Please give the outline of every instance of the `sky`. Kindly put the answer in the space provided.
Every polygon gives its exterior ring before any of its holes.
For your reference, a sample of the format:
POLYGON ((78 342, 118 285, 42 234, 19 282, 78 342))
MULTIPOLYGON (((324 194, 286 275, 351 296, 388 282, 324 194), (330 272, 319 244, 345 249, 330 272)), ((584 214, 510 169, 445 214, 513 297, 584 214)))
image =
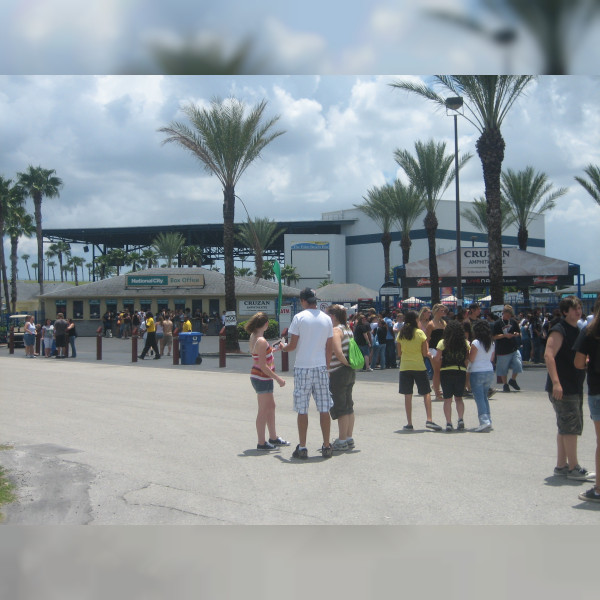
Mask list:
MULTIPOLYGON (((416 140, 445 141, 448 154, 454 150, 453 119, 421 98, 389 86, 396 79, 420 80, 415 76, 118 76, 0 75, 0 175, 11 179, 30 165, 53 169, 64 182, 59 198, 43 200, 43 226, 49 228, 123 226, 222 222, 222 194, 219 180, 205 172, 197 159, 175 144, 163 145, 164 135, 157 130, 173 121, 185 119, 180 107, 192 103, 206 107, 212 98, 235 96, 251 106, 266 98, 266 117, 280 116, 276 128, 286 131, 269 145, 241 178, 235 190, 252 218, 267 217, 276 220, 321 219, 321 213, 352 208, 361 202, 369 189, 403 176, 393 156, 395 149, 413 150, 416 140)), ((570 188, 546 218, 546 255, 580 264, 588 281, 600 277, 597 255, 597 233, 600 229, 600 208, 574 179, 589 163, 600 164, 600 78, 588 76, 539 76, 511 110, 501 129, 507 145, 503 167, 519 171, 530 165, 537 171, 545 172, 553 186, 570 188)), ((474 148, 479 132, 463 118, 458 118, 459 154, 469 152, 474 155, 460 173, 461 202, 468 202, 484 193, 481 164, 474 148)), ((18 251, 36 257, 35 238, 22 240, 18 251)), ((243 205, 236 202, 236 222, 247 220, 243 205)), ((453 184, 443 197, 454 199, 453 184)))

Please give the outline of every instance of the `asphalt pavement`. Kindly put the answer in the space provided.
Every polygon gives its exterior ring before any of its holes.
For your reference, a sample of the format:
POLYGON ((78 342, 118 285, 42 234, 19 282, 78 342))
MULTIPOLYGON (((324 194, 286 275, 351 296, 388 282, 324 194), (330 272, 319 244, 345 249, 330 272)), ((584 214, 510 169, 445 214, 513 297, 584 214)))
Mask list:
MULTIPOLYGON (((477 416, 474 401, 466 399, 465 432, 437 433, 426 430, 422 398, 413 398, 415 432, 405 433, 404 398, 398 394, 398 371, 358 372, 354 393, 356 414, 355 449, 324 460, 320 455, 321 437, 314 403, 309 416, 308 461, 295 460, 291 455, 297 440, 296 416, 292 408, 293 371, 282 374, 287 386, 275 390, 277 433, 292 444, 272 452, 256 451, 256 397, 248 381, 251 359, 243 342, 241 355, 227 355, 226 368, 219 368, 218 338, 205 336, 200 343, 201 365, 174 365, 170 357, 133 362, 131 340, 103 339, 102 361, 96 360, 96 338, 78 338, 76 359, 25 358, 22 348, 10 355, 5 347, 0 348, 0 446, 0 461, 17 485, 18 501, 1 509, 8 524, 261 524, 430 525, 597 524, 600 506, 579 501, 576 495, 591 485, 554 477, 556 434, 555 415, 544 391, 545 368, 528 368, 519 377, 521 392, 497 393, 491 402, 494 431, 476 434, 477 416)), ((592 471, 596 441, 586 404, 584 432, 579 442, 579 462, 592 471)), ((442 403, 433 402, 434 420, 444 426, 442 403)), ((333 422, 332 439, 336 437, 337 425, 333 422)))

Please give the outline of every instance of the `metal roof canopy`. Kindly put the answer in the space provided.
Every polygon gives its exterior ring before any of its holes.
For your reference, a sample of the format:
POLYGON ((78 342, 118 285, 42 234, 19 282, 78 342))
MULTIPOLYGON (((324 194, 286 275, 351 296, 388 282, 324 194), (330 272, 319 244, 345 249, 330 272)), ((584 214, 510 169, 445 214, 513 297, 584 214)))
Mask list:
MULTIPOLYGON (((223 223, 216 224, 195 224, 119 227, 57 229, 53 228, 44 229, 43 236, 51 242, 64 241, 72 244, 93 245, 103 254, 109 249, 118 248, 126 248, 130 251, 150 247, 159 233, 179 232, 186 238, 186 245, 195 245, 204 248, 204 257, 216 260, 222 259, 223 251, 223 223)), ((341 234, 341 225, 355 222, 352 220, 316 220, 308 221, 276 222, 277 226, 284 229, 284 233, 312 235, 319 234, 341 234)), ((284 240, 282 234, 264 254, 278 256, 284 253, 284 240)), ((252 251, 235 239, 234 244, 234 255, 238 257, 251 255, 252 251)), ((236 223, 234 227, 239 227, 243 223, 236 223)))

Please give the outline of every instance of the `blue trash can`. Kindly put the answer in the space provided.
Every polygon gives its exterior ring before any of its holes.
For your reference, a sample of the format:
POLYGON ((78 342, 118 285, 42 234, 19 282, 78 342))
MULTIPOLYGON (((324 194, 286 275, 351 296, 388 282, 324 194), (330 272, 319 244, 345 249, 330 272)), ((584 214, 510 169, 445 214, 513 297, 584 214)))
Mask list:
POLYGON ((203 333, 197 332, 183 332, 179 334, 179 336, 181 363, 187 365, 200 364, 202 360, 199 354, 199 344, 203 333))

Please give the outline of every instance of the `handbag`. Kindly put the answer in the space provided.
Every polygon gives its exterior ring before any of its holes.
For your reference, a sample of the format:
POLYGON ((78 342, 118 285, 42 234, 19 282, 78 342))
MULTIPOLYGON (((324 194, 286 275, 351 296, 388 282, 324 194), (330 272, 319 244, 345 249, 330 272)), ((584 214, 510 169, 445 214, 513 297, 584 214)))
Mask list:
POLYGON ((361 370, 364 366, 364 356, 353 337, 349 338, 348 355, 348 361, 353 370, 361 370))

